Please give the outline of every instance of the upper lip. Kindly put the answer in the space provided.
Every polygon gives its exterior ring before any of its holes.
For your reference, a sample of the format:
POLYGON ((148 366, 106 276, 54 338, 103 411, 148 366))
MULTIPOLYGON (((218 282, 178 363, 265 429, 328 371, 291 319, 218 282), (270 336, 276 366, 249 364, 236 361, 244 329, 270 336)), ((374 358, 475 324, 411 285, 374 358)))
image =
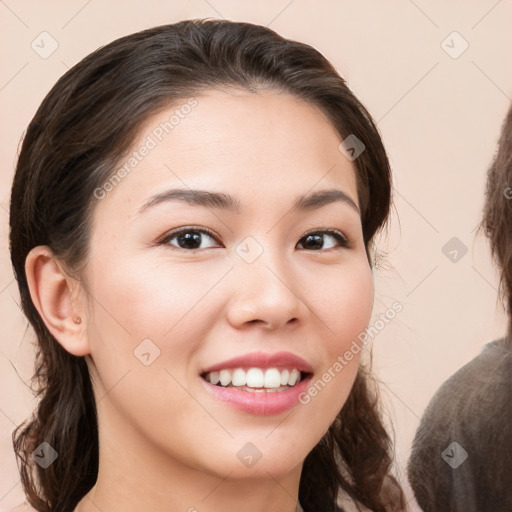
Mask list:
POLYGON ((313 369, 311 365, 302 358, 292 353, 288 352, 265 353, 261 352, 254 352, 223 361, 206 368, 200 373, 208 373, 225 369, 246 367, 247 368, 295 368, 303 372, 312 373, 313 369))

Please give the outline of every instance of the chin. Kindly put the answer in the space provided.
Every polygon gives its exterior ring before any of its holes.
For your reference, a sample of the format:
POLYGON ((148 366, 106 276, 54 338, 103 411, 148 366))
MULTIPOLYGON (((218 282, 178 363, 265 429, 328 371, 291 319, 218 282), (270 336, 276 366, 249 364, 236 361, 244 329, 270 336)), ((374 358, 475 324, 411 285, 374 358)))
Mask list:
POLYGON ((291 443, 284 445, 281 440, 273 443, 268 438, 265 442, 264 439, 244 442, 235 441, 233 446, 222 448, 211 453, 208 460, 204 460, 204 452, 202 456, 203 460, 202 471, 218 478, 224 479, 228 474, 230 479, 252 479, 265 480, 282 477, 300 468, 309 452, 308 447, 301 446, 291 443))

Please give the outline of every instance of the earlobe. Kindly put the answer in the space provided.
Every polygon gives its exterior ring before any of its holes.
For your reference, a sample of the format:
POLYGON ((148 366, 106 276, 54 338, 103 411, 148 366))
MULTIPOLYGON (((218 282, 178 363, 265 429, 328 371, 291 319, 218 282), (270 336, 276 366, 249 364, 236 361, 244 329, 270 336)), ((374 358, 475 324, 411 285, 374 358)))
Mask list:
POLYGON ((76 356, 84 356, 90 354, 83 311, 78 310, 79 306, 73 300, 70 279, 56 259, 50 247, 46 246, 37 246, 32 249, 27 256, 25 263, 25 270, 31 299, 41 318, 52 335, 67 351, 76 356))

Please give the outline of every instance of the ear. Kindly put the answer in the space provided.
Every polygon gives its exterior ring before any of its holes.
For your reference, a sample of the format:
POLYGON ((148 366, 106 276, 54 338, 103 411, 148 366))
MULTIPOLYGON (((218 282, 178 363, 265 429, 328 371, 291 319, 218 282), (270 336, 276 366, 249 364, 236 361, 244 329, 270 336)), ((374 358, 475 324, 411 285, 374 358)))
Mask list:
POLYGON ((31 299, 41 318, 50 332, 66 351, 77 356, 84 356, 90 354, 90 349, 87 334, 87 325, 85 313, 85 308, 73 299, 73 291, 78 290, 78 283, 70 278, 64 271, 49 246, 37 246, 30 251, 25 261, 25 270, 31 299))

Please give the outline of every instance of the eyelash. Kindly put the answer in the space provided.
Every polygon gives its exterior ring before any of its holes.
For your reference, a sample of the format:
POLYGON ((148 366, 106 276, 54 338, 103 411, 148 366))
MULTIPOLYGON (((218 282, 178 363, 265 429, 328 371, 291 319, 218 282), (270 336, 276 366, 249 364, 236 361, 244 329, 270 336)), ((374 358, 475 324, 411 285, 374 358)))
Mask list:
MULTIPOLYGON (((212 239, 217 240, 217 235, 207 228, 200 228, 192 226, 183 228, 180 228, 164 235, 157 243, 157 245, 168 245, 173 249, 189 252, 194 254, 201 251, 207 250, 212 248, 202 249, 186 249, 171 245, 167 242, 184 233, 194 232, 195 233, 204 233, 210 236, 212 239)), ((313 230, 304 234, 299 241, 311 235, 318 234, 328 234, 335 238, 341 248, 351 248, 352 244, 346 236, 338 230, 332 229, 323 229, 319 230, 313 230)), ((313 252, 326 252, 334 250, 336 248, 328 248, 330 249, 318 250, 313 250, 313 252)))

